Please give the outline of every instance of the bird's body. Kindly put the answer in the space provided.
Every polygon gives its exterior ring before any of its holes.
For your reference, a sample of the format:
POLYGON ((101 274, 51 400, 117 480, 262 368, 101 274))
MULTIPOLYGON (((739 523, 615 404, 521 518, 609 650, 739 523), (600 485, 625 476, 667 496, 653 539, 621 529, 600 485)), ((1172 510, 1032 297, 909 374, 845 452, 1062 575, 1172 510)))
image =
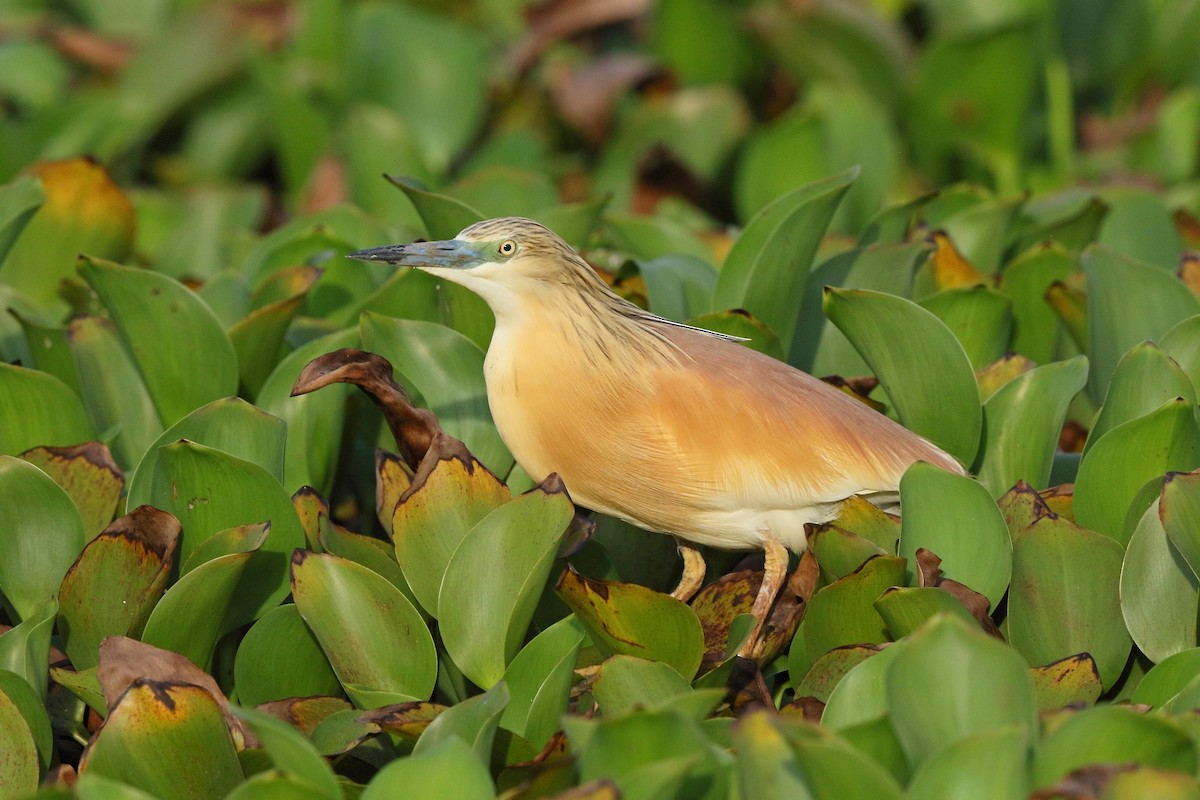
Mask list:
POLYGON ((780 543, 799 553, 806 545, 804 523, 833 519, 841 502, 855 493, 885 504, 894 502, 902 474, 919 459, 959 473, 962 466, 936 446, 826 383, 720 335, 661 319, 615 296, 578 255, 549 230, 530 220, 506 218, 471 225, 453 241, 378 248, 353 255, 418 267, 464 285, 481 295, 495 313, 496 325, 485 363, 488 400, 497 428, 519 464, 536 480, 557 472, 575 502, 649 530, 724 549, 766 549, 768 576, 754 611, 761 621, 780 585, 786 562, 780 543))

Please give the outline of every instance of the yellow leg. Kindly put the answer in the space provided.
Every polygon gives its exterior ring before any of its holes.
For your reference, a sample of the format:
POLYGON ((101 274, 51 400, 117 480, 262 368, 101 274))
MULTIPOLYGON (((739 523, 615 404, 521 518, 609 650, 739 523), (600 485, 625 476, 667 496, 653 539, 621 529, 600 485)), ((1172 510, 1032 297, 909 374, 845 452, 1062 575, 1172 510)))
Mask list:
POLYGON ((706 565, 702 555, 696 547, 682 539, 677 539, 678 551, 684 562, 683 571, 678 585, 671 595, 684 603, 689 601, 701 587, 706 573, 706 565))
POLYGON ((737 655, 753 659, 762 652, 759 642, 765 623, 779 591, 787 577, 788 551, 775 536, 768 531, 764 535, 765 566, 762 584, 753 604, 752 613, 756 621, 753 630, 737 655))

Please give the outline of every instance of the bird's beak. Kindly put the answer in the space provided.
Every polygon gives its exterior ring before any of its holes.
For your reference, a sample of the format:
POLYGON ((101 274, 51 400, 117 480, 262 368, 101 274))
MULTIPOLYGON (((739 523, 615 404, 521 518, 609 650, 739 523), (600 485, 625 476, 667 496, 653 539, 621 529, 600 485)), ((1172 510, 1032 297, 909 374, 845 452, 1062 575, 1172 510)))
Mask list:
POLYGON ((362 250, 348 254, 348 258, 366 261, 379 261, 394 265, 421 268, 425 267, 436 268, 469 269, 482 263, 487 259, 478 251, 476 243, 459 240, 449 240, 396 245, 390 245, 362 250))

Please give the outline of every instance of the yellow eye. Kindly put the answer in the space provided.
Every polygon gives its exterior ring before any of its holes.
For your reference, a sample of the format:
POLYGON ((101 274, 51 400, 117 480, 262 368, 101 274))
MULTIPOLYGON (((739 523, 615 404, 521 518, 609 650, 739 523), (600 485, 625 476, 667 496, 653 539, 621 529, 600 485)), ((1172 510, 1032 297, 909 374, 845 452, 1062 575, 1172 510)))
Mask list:
POLYGON ((498 249, 499 254, 505 256, 510 256, 516 253, 518 248, 517 243, 513 240, 506 240, 501 243, 498 249))

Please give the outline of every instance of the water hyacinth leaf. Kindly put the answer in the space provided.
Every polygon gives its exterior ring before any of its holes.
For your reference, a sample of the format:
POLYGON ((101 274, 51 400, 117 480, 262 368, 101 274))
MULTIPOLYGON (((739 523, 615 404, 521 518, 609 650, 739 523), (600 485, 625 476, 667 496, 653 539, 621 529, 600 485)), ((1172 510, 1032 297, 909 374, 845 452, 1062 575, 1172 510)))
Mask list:
POLYGON ((959 741, 1011 724, 1031 735, 1038 729, 1033 684, 1022 658, 1013 649, 952 616, 937 616, 907 640, 907 645, 896 657, 885 677, 887 701, 895 731, 912 765, 918 767, 959 741), (977 692, 980 685, 992 687, 988 693, 977 692))
POLYGON ((577 250, 581 250, 588 244, 589 238, 598 224, 602 213, 610 200, 609 194, 601 194, 593 198, 573 203, 557 203, 550 207, 537 212, 532 218, 556 232, 564 241, 577 250))
POLYGON ((194 410, 162 433, 141 459, 129 482, 128 505, 141 505, 150 502, 161 447, 183 439, 219 450, 262 467, 279 481, 283 478, 287 426, 283 421, 236 397, 228 397, 214 401, 194 410))
POLYGON ((673 255, 696 260, 706 263, 711 260, 711 253, 687 226, 670 218, 641 215, 615 214, 606 217, 605 232, 607 241, 617 250, 640 262, 647 262, 673 255))
POLYGON ((886 625, 874 607, 875 601, 890 587, 904 585, 905 560, 894 556, 879 556, 869 560, 855 572, 816 591, 810 599, 801 628, 802 634, 794 638, 788 659, 789 673, 794 677, 803 676, 822 655, 836 648, 853 644, 888 642, 886 625))
POLYGON ((904 797, 920 800, 953 797, 969 797, 981 800, 1020 800, 1029 796, 1030 780, 1028 765, 1029 731, 1020 725, 1005 725, 955 742, 927 761, 916 772, 904 797))
MULTIPOLYGON (((840 732, 884 720, 889 712, 886 690, 885 678, 895 658, 908 644, 907 639, 897 643, 878 645, 878 652, 862 659, 843 674, 831 692, 822 716, 822 723, 831 729, 840 732)), ((892 733, 897 749, 899 745, 892 733)))
POLYGON ((47 696, 51 638, 57 606, 56 600, 50 599, 41 604, 23 621, 0 634, 0 670, 7 670, 23 678, 44 704, 47 696))
POLYGON ((830 577, 832 582, 856 571, 867 559, 877 555, 886 555, 888 551, 868 539, 834 525, 822 525, 809 539, 809 545, 823 573, 830 577))
POLYGON ((1179 233, 1172 221, 1170 211, 1163 199, 1143 188, 1115 186, 1103 192, 1102 199, 1109 208, 1095 241, 1114 252, 1159 268, 1165 272, 1175 269, 1183 246, 1179 233))
POLYGON ((154 796, 124 783, 113 780, 95 773, 79 776, 76 784, 75 793, 79 800, 154 800, 154 796))
POLYGON ((1087 380, 1088 362, 1083 355, 1071 359, 1044 365, 1015 377, 988 398, 983 407, 983 441, 976 473, 978 479, 994 497, 999 497, 1021 479, 1039 489, 1047 486, 1061 430, 1072 399, 1081 391, 1087 380))
POLYGON ((205 689, 190 684, 137 680, 125 692, 93 739, 79 770, 81 777, 91 774, 107 777, 130 785, 161 799, 220 800, 245 778, 221 708, 205 689))
POLYGON ((22 453, 21 458, 33 464, 47 474, 67 492, 79 510, 86 537, 91 540, 111 522, 118 505, 125 482, 124 476, 114 461, 108 448, 100 442, 87 442, 73 447, 37 447, 22 453))
POLYGON ((733 730, 733 739, 737 754, 737 775, 742 797, 784 797, 807 798, 815 797, 796 762, 794 751, 764 710, 745 715, 739 719, 733 730))
POLYGON ((930 312, 902 298, 864 290, 827 289, 823 308, 829 318, 852 343, 879 379, 900 419, 906 426, 934 442, 964 463, 971 463, 978 447, 982 422, 979 391, 969 359, 952 332, 930 312))
POLYGON ((214 314, 195 294, 178 282, 161 274, 86 257, 79 265, 80 274, 97 293, 112 315, 131 353, 164 424, 173 424, 196 408, 218 398, 237 394, 237 358, 232 345, 214 314), (207 376, 202 381, 191 379, 196 374, 207 376))
POLYGON ((291 493, 303 486, 311 486, 323 494, 328 493, 333 481, 341 444, 346 397, 352 390, 347 386, 331 386, 319 391, 292 398, 290 393, 296 377, 307 363, 322 354, 359 344, 357 329, 347 329, 311 341, 300 347, 277 365, 256 397, 257 408, 285 421, 287 434, 283 486, 291 493))
POLYGON ((732 310, 703 314, 687 320, 685 324, 711 331, 745 339, 744 346, 778 359, 782 360, 785 354, 779 337, 762 322, 740 308, 732 310))
POLYGON ((318 796, 333 800, 340 800, 343 796, 341 787, 330 765, 316 750, 307 737, 283 721, 262 712, 241 708, 232 711, 253 733, 277 770, 298 779, 309 788, 316 790, 318 796))
POLYGON ((1040 364, 1048 364, 1058 353, 1063 332, 1060 318, 1046 301, 1046 291, 1057 281, 1062 281, 1078 268, 1077 260, 1056 244, 1019 256, 1005 267, 1001 277, 1001 290, 1012 300, 1013 327, 1012 350, 1040 364))
POLYGON ((405 795, 428 797, 452 797, 464 800, 495 800, 496 790, 487 768, 475 755, 470 745, 457 738, 449 738, 421 753, 397 759, 387 765, 376 774, 361 795, 361 800, 384 800, 405 795))
POLYGON ((819 376, 836 374, 846 376, 866 374, 868 370, 866 363, 842 333, 823 313, 824 286, 835 286, 848 289, 867 289, 904 297, 911 296, 915 268, 929 253, 929 246, 924 241, 863 247, 837 254, 814 268, 806 284, 792 351, 788 355, 789 363, 819 376))
POLYGON ((1126 549, 1120 580, 1120 597, 1122 617, 1138 649, 1154 662, 1161 663, 1170 656, 1197 646, 1199 580, 1168 536, 1163 523, 1161 501, 1156 499, 1142 517, 1131 536, 1126 549))
POLYGON ((1108 206, 1104 201, 1088 192, 1067 190, 1049 196, 1029 198, 1021 209, 1021 216, 1024 222, 1016 247, 1016 251, 1025 251, 1040 245, 1041 251, 1060 248, 1066 253, 1076 253, 1095 240, 1098 229, 1108 211, 1108 206))
POLYGON ((416 390, 436 415, 446 432, 462 441, 481 462, 498 474, 505 474, 514 462, 495 428, 487 402, 483 376, 483 352, 468 338, 448 327, 417 320, 399 320, 365 312, 361 321, 362 338, 365 348, 381 355, 393 364, 398 378, 416 390))
POLYGON ((948 592, 936 587, 897 587, 886 590, 874 604, 875 609, 884 621, 893 640, 897 640, 915 631, 929 619, 939 613, 957 616, 969 623, 977 622, 970 611, 956 598, 948 592))
POLYGON ((32 464, 10 456, 0 456, 0 518, 7 521, 0 531, 0 592, 18 620, 30 619, 48 599, 56 597, 64 575, 83 548, 86 538, 81 518, 73 501, 56 482, 32 464))
POLYGON ((142 635, 143 642, 184 655, 202 669, 208 669, 214 649, 221 636, 249 621, 253 616, 245 607, 235 601, 235 595, 255 553, 245 552, 220 556, 204 563, 179 579, 158 601, 146 622, 142 635))
POLYGON ((1086 279, 1082 272, 1070 273, 1066 278, 1054 282, 1046 291, 1044 296, 1047 303, 1054 311, 1059 318, 1074 347, 1079 350, 1088 352, 1089 337, 1088 332, 1088 310, 1086 286, 1086 279))
POLYGON ((1200 649, 1192 648, 1171 655, 1154 666, 1141 680, 1131 696, 1131 702, 1161 708, 1195 682, 1196 678, 1200 676, 1200 649))
POLYGON ((635 584, 613 582, 587 578, 568 568, 555 586, 556 593, 587 627, 595 645, 605 654, 622 654, 666 663, 688 680, 695 675, 704 653, 704 639, 700 622, 690 608, 674 598, 635 584))
POLYGON ((114 323, 106 318, 86 316, 73 319, 68 325, 67 336, 82 398, 96 430, 103 433, 119 464, 130 471, 163 430, 162 421, 136 364, 114 323))
POLYGON ((213 534, 194 548, 178 570, 179 577, 186 575, 204 563, 223 556, 256 551, 262 546, 269 534, 270 522, 261 522, 235 526, 213 534))
POLYGON ((335 696, 341 694, 341 686, 317 639, 301 618, 295 604, 286 604, 271 610, 251 626, 238 648, 233 669, 239 702, 246 706, 255 706, 268 702, 294 697, 335 696))
POLYGON ((1097 442, 1105 433, 1119 425, 1150 413, 1166 402, 1180 396, 1195 403, 1196 393, 1190 379, 1176 363, 1155 343, 1148 341, 1134 345, 1119 361, 1108 385, 1100 411, 1090 430, 1084 452, 1088 449, 1087 445, 1097 442))
POLYGON ((684 320, 712 310, 712 298, 717 278, 715 270, 708 261, 681 254, 670 254, 638 263, 638 270, 645 283, 651 310, 658 315, 674 320, 684 320))
POLYGON ((1032 765, 1034 788, 1050 786, 1066 775, 1081 767, 1092 764, 1115 763, 1144 765, 1190 773, 1196 770, 1197 757, 1190 739, 1180 726, 1164 718, 1140 713, 1127 707, 1109 705, 1090 708, 1073 714, 1045 736, 1034 753, 1032 765))
POLYGON ((507 487, 458 443, 448 437, 437 436, 410 488, 402 493, 392 516, 392 530, 397 560, 413 593, 427 613, 437 615, 439 593, 450 558, 471 529, 487 515, 511 499, 507 487))
POLYGON ((100 641, 111 635, 139 635, 151 610, 165 591, 180 534, 179 522, 170 514, 142 505, 113 523, 88 544, 64 577, 58 595, 58 626, 64 647, 75 669, 84 669, 97 665, 100 641))
MULTIPOLYGON (((276 768, 254 774, 227 796, 224 800, 327 800, 332 796, 313 787, 311 783, 292 773, 276 768)), ((341 797, 340 793, 335 797, 341 797)))
POLYGON ((187 563, 199 544, 214 534, 241 525, 270 520, 270 530, 265 542, 250 558, 243 581, 238 584, 233 606, 241 611, 243 623, 251 621, 277 605, 288 593, 287 563, 292 551, 304 544, 303 532, 290 498, 273 475, 261 466, 212 448, 186 441, 160 447, 150 493, 150 504, 173 514, 181 521, 183 532, 178 553, 179 563, 187 563))
POLYGON ((856 167, 801 187, 777 199, 755 214, 736 240, 719 273, 714 296, 714 306, 721 308, 745 308, 779 335, 786 351, 792 349, 799 307, 812 259, 841 199, 859 175, 856 167))
POLYGON ((1013 324, 1011 301, 1004 294, 985 286, 977 285, 946 289, 922 300, 920 305, 941 320, 957 338, 974 369, 979 369, 1001 357, 1007 349, 1013 324))
POLYGON ((1076 521, 1082 526, 1111 537, 1124 545, 1131 533, 1123 528, 1127 512, 1134 498, 1148 481, 1169 471, 1187 471, 1200 466, 1200 432, 1193 410, 1194 403, 1181 397, 1167 402, 1151 413, 1117 426, 1107 433, 1090 448, 1081 462, 1075 484, 1076 521))
POLYGON ((503 681, 509 688, 511 698, 500 721, 500 726, 530 742, 535 747, 542 747, 561 726, 560 719, 567 709, 576 661, 585 637, 585 628, 574 615, 569 615, 538 634, 516 654, 505 673, 503 681))
POLYGON ((902 510, 899 554, 909 559, 911 575, 917 549, 923 548, 939 555, 945 576, 964 584, 987 597, 993 611, 1008 587, 1012 561, 1010 536, 1004 519, 991 495, 981 484, 969 478, 951 474, 924 462, 918 462, 909 468, 901 480, 900 489, 902 510))
POLYGON ((383 540, 352 532, 331 522, 326 514, 319 515, 317 541, 319 545, 318 551, 336 555, 363 565, 385 578, 403 593, 416 606, 417 602, 394 557, 392 546, 383 540))
MULTIPOLYGON (((27 175, 16 179, 0 187, 0 265, 2 265, 11 247, 34 214, 45 200, 45 194, 40 180, 35 175, 27 175)), ((4 270, 0 270, 1 278, 4 270)))
POLYGON ((1160 505, 1160 518, 1167 535, 1175 549, 1182 555, 1194 574, 1200 577, 1200 473, 1169 473, 1163 481, 1160 505))
POLYGON ((471 746, 480 761, 489 761, 495 735, 501 718, 510 699, 510 694, 506 684, 501 680, 483 694, 477 695, 452 706, 432 720, 421 735, 413 749, 414 756, 431 749, 447 739, 458 738, 471 746))
POLYGON ((497 683, 521 645, 557 554, 558 545, 575 511, 556 477, 531 491, 500 506, 476 523, 458 545, 447 564, 438 597, 437 613, 442 639, 448 653, 465 676, 484 689, 497 683))
POLYGON ((609 657, 602 663, 599 675, 593 686, 595 699, 605 717, 616 717, 640 708, 659 708, 680 695, 693 693, 692 687, 677 671, 666 664, 620 654, 609 657))
POLYGON ((1013 543, 1013 568, 1008 600, 1008 633, 1010 642, 1034 667, 1086 652, 1093 657, 1105 688, 1112 687, 1124 669, 1132 643, 1120 615, 1119 581, 1124 553, 1121 546, 1107 537, 1082 528, 1060 517, 1044 517, 1021 534, 1013 543))
POLYGON ((227 332, 237 357, 239 383, 244 386, 252 397, 256 395, 275 366, 290 324, 303 305, 305 294, 298 294, 289 298, 272 303, 255 310, 229 327, 227 332))
POLYGON ((0 363, 0 454, 16 455, 37 446, 69 446, 94 439, 95 434, 87 412, 77 396, 59 379, 47 373, 6 363, 0 363))
POLYGON ((0 267, 0 281, 16 289, 42 307, 57 312, 63 304, 58 297, 60 282, 72 277, 77 255, 83 252, 101 258, 124 259, 133 244, 135 221, 134 210, 124 192, 115 184, 102 166, 90 157, 37 163, 30 171, 40 180, 44 195, 44 201, 16 239, 0 267))
POLYGON ((1096 244, 1084 251, 1081 261, 1087 280, 1089 357, 1093 366, 1088 391, 1096 402, 1101 400, 1120 359, 1130 348, 1139 342, 1160 337, 1181 321, 1200 312, 1200 302, 1176 276, 1164 270, 1096 244))
POLYGON ((1200 386, 1200 314, 1183 320, 1172 328, 1158 340, 1163 350, 1184 372, 1192 382, 1193 387, 1200 386))
POLYGON ((407 177, 387 176, 387 179, 410 200, 420 216, 430 240, 447 240, 452 239, 465 228, 484 219, 484 215, 467 204, 448 195, 430 191, 414 179, 407 177))
POLYGON ((1039 712, 1055 711, 1068 706, 1082 706, 1093 705, 1099 698, 1103 690, 1100 674, 1093 658, 1087 653, 1071 656, 1030 670, 1034 685, 1039 712))
POLYGON ((32 794, 37 790, 41 773, 41 767, 38 750, 33 733, 16 702, 4 691, 0 689, 0 753, 5 754, 0 760, 0 789, 14 797, 32 794))
POLYGON ((437 671, 437 659, 432 638, 419 614, 402 593, 380 576, 360 565, 337 557, 297 551, 292 562, 292 589, 298 611, 319 642, 347 694, 361 708, 428 698, 434 687, 437 671))

